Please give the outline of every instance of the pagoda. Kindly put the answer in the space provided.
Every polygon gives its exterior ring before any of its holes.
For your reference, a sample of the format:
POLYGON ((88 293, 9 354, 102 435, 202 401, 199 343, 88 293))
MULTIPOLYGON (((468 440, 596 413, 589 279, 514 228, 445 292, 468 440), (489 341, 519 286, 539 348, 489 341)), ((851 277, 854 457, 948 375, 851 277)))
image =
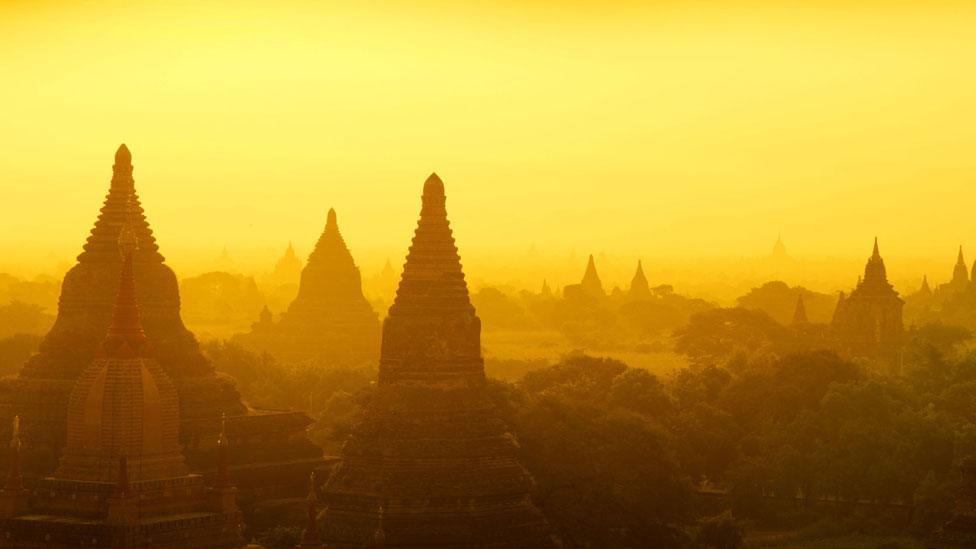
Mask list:
POLYGON ((300 277, 302 268, 302 262, 297 256, 291 242, 289 242, 288 246, 283 256, 277 261, 269 279, 273 284, 282 285, 297 283, 300 277))
POLYGON ((808 319, 802 294, 798 294, 792 319, 792 325, 799 325, 808 323, 808 319))
POLYGON ((904 302, 888 281, 884 262, 879 252, 877 239, 875 239, 873 252, 866 265, 863 277, 859 279, 857 286, 847 295, 841 294, 832 322, 832 330, 846 352, 854 356, 877 357, 887 357, 892 358, 904 340, 904 330, 902 316, 904 302))
POLYGON ((648 281, 643 270, 641 261, 638 261, 636 273, 632 279, 628 293, 629 297, 632 299, 647 299, 651 297, 651 293, 648 281))
POLYGON ((363 295, 361 275, 339 230, 335 209, 329 209, 325 228, 302 270, 298 294, 272 330, 262 338, 253 332, 242 337, 244 344, 269 353, 284 361, 321 360, 331 363, 374 361, 378 353, 380 333, 380 326, 377 314, 363 295))
POLYGON ((321 451, 309 441, 304 431, 311 421, 304 413, 253 410, 244 404, 232 378, 217 373, 180 317, 180 298, 176 276, 165 263, 135 191, 130 151, 124 144, 116 152, 111 184, 99 216, 76 263, 63 279, 56 322, 40 344, 39 351, 27 361, 17 377, 0 380, 0 417, 8 421, 17 414, 23 418, 24 463, 26 475, 31 478, 52 473, 66 444, 66 418, 71 390, 101 348, 101 343, 111 321, 117 283, 122 264, 117 247, 122 226, 126 224, 140 244, 131 257, 142 326, 153 349, 153 357, 173 382, 179 396, 180 440, 190 470, 212 472, 221 417, 227 415, 228 436, 235 444, 236 479, 242 489, 257 488, 270 494, 282 489, 302 493, 308 473, 322 462, 321 451))
MULTIPOLYGON (((109 327, 94 360, 73 385, 67 408, 67 443, 54 476, 43 479, 30 502, 6 510, 0 547, 152 547, 223 548, 240 547, 242 522, 234 487, 220 483, 210 489, 201 475, 189 474, 179 442, 180 408, 176 386, 154 357, 155 352, 140 322, 133 257, 137 239, 132 229, 125 227, 120 238, 123 257, 116 302, 109 327)), ((18 430, 15 425, 10 461, 20 464, 18 430)), ((8 486, 19 480, 8 478, 8 486)))
POLYGON ((323 542, 331 549, 340 549, 382 543, 392 547, 549 547, 547 522, 529 499, 535 481, 517 460, 517 444, 488 399, 480 339, 481 323, 472 305, 445 208, 444 184, 434 173, 424 183, 420 218, 404 267, 396 298, 384 323, 378 384, 361 420, 343 446, 341 460, 323 490, 326 509, 320 530, 323 542))
POLYGON ((564 297, 569 298, 601 298, 606 296, 606 292, 603 288, 602 283, 597 272, 593 255, 591 254, 589 257, 586 269, 583 278, 579 284, 567 285, 564 289, 564 297))

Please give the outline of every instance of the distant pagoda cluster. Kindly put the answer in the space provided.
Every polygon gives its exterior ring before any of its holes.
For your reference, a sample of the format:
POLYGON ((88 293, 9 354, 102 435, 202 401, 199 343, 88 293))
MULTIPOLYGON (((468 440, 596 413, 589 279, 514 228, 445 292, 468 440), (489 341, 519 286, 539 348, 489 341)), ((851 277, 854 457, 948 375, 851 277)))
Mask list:
POLYGON ((23 418, 24 472, 30 479, 53 473, 69 442, 67 417, 73 388, 102 350, 102 342, 111 323, 119 277, 123 264, 118 247, 123 226, 128 227, 139 246, 131 254, 135 293, 140 306, 142 326, 153 350, 153 357, 177 392, 179 407, 179 438, 190 471, 213 473, 218 449, 215 442, 221 429, 221 418, 227 416, 227 435, 235 447, 232 466, 241 488, 268 494, 302 491, 309 472, 322 463, 321 450, 311 443, 304 432, 311 421, 304 413, 254 410, 245 405, 231 378, 217 374, 180 318, 180 299, 176 276, 165 263, 135 191, 130 151, 123 145, 117 150, 109 193, 76 265, 68 272, 63 281, 56 322, 40 344, 39 352, 28 360, 17 377, 0 380, 0 418, 10 421, 16 414, 23 418))
MULTIPOLYGON (((563 289, 563 294, 566 299, 578 301, 598 301, 609 296, 597 271, 596 263, 592 254, 590 255, 582 278, 579 283, 566 285, 563 289)), ((642 262, 638 261, 635 273, 626 292, 616 286, 609 295, 611 297, 639 301, 651 299, 655 294, 650 286, 643 269, 642 262)), ((542 292, 543 296, 551 294, 548 283, 544 283, 542 292)))
POLYGON ((873 251, 867 262, 863 276, 859 280, 857 286, 848 294, 840 293, 831 325, 834 335, 843 350, 849 355, 893 359, 904 342, 905 336, 903 321, 903 310, 904 302, 888 281, 884 262, 880 254, 877 239, 875 239, 873 251))
POLYGON ((39 481, 33 492, 25 488, 21 474, 20 417, 13 418, 7 482, 0 494, 0 547, 150 547, 231 548, 243 546, 241 514, 236 505, 236 489, 227 482, 227 441, 223 430, 215 440, 218 450, 213 486, 208 486, 201 475, 189 473, 180 444, 180 399, 174 382, 155 358, 157 352, 143 328, 140 318, 134 262, 138 239, 134 228, 124 223, 119 240, 122 258, 114 308, 108 329, 89 364, 71 384, 66 415, 66 441, 59 465, 52 475, 39 481))
POLYGON ((434 174, 424 184, 420 217, 393 305, 384 324, 378 385, 362 419, 344 445, 340 463, 326 485, 321 538, 330 549, 361 547, 382 544, 399 547, 549 547, 548 523, 530 501, 533 479, 516 458, 516 445, 488 399, 480 339, 481 323, 472 305, 446 211, 444 185, 434 174))
POLYGON ((363 294, 361 275, 339 230, 335 209, 329 209, 325 228, 301 272, 298 294, 278 321, 274 321, 270 311, 265 309, 249 333, 239 337, 245 346, 258 351, 267 352, 284 361, 314 360, 330 363, 367 362, 375 361, 379 351, 380 325, 378 316, 363 294))
POLYGON ((914 320, 922 323, 945 322, 976 330, 976 262, 973 263, 972 269, 968 268, 964 258, 962 247, 960 245, 950 280, 931 289, 927 277, 923 278, 923 282, 919 290, 906 298, 914 320))

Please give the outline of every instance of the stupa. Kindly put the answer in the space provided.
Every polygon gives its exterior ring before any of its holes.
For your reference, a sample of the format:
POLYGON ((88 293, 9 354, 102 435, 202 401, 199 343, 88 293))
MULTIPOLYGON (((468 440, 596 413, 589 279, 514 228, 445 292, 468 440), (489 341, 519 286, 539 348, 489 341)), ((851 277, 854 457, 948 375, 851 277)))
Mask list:
POLYGON ((879 252, 877 239, 875 239, 873 251, 866 265, 864 275, 848 296, 841 294, 832 322, 832 330, 846 351, 853 356, 884 357, 892 358, 900 347, 904 338, 904 329, 902 317, 904 302, 888 281, 884 262, 879 252))
POLYGON ((601 298, 607 296, 597 272, 593 255, 591 254, 589 257, 586 269, 583 278, 579 284, 568 285, 564 287, 564 297, 569 298, 601 298))
POLYGON ((641 261, 638 261, 637 269, 633 278, 632 279, 628 293, 629 297, 633 299, 647 299, 651 297, 651 293, 648 281, 643 270, 641 261))
MULTIPOLYGON (((1 547, 186 547, 229 548, 243 545, 241 514, 236 505, 236 489, 227 485, 206 486, 202 476, 189 473, 179 444, 180 410, 177 388, 154 357, 155 352, 141 325, 133 264, 136 237, 127 225, 120 238, 123 259, 114 311, 108 331, 94 359, 73 385, 67 409, 67 444, 54 476, 43 479, 29 504, 12 510, 2 523, 1 547)), ((11 446, 11 462, 19 463, 19 441, 11 446)))
POLYGON ((302 262, 297 256, 291 242, 290 241, 284 254, 276 263, 274 269, 269 278, 270 282, 277 285, 296 284, 300 279, 302 267, 302 262))
POLYGON ((40 344, 39 352, 28 360, 17 377, 0 380, 0 418, 8 422, 15 414, 23 417, 24 475, 34 477, 50 474, 58 464, 58 457, 66 445, 68 399, 74 385, 99 351, 103 337, 110 324, 122 262, 117 249, 122 224, 127 223, 140 245, 131 255, 143 328, 154 350, 154 357, 177 389, 180 408, 180 437, 190 470, 212 472, 221 417, 227 414, 228 435, 235 445, 234 473, 240 488, 272 493, 284 490, 302 493, 308 473, 322 462, 321 451, 309 441, 304 431, 311 421, 304 413, 251 410, 243 403, 232 378, 216 373, 211 363, 204 357, 194 336, 186 329, 180 315, 180 299, 176 276, 165 263, 135 191, 130 151, 124 144, 117 150, 109 193, 76 265, 66 274, 62 286, 56 322, 40 344))
POLYGON ((444 185, 435 173, 425 181, 419 222, 404 267, 396 298, 384 323, 378 384, 362 419, 344 445, 340 462, 325 486, 321 538, 330 549, 359 547, 380 542, 392 547, 549 547, 548 526, 529 498, 534 481, 516 458, 516 443, 488 400, 480 339, 481 323, 470 300, 460 260, 446 213, 444 185))
POLYGON ((266 351, 284 361, 321 360, 332 363, 374 361, 378 355, 380 328, 378 317, 362 293, 361 275, 339 231, 335 210, 329 209, 326 225, 302 272, 298 294, 272 330, 266 332, 263 337, 254 332, 240 338, 244 344, 261 351, 266 351))
POLYGON ((799 325, 808 323, 808 319, 805 305, 803 299, 802 294, 798 294, 792 319, 792 325, 799 325))

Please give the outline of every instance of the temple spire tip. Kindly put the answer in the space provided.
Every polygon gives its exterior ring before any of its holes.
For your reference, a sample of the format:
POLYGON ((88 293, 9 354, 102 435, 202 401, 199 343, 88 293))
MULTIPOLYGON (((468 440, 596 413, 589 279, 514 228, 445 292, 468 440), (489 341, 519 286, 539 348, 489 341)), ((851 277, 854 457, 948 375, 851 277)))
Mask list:
POLYGON ((437 195, 442 196, 445 192, 443 182, 436 172, 432 172, 430 176, 426 180, 424 184, 423 193, 424 196, 437 195))
POLYGON ((125 144, 123 142, 118 148, 115 154, 115 163, 119 165, 127 165, 131 163, 131 153, 125 144))

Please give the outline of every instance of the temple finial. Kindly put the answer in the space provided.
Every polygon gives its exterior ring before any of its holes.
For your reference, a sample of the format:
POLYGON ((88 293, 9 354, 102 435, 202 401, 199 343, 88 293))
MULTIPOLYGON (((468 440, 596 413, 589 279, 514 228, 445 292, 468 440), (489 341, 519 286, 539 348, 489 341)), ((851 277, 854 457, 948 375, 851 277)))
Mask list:
POLYGON ((874 240, 873 253, 873 257, 880 257, 878 242, 878 238, 876 236, 874 240))
POLYGON ((327 228, 331 227, 336 229, 337 225, 337 218, 335 210, 332 208, 330 208, 327 215, 327 228))
POLYGON ((426 180, 424 184, 423 191, 423 196, 443 196, 445 192, 443 181, 439 177, 436 172, 432 172, 430 176, 426 180))
POLYGON ((115 165, 131 165, 131 153, 125 144, 123 142, 118 148, 115 154, 115 165))

